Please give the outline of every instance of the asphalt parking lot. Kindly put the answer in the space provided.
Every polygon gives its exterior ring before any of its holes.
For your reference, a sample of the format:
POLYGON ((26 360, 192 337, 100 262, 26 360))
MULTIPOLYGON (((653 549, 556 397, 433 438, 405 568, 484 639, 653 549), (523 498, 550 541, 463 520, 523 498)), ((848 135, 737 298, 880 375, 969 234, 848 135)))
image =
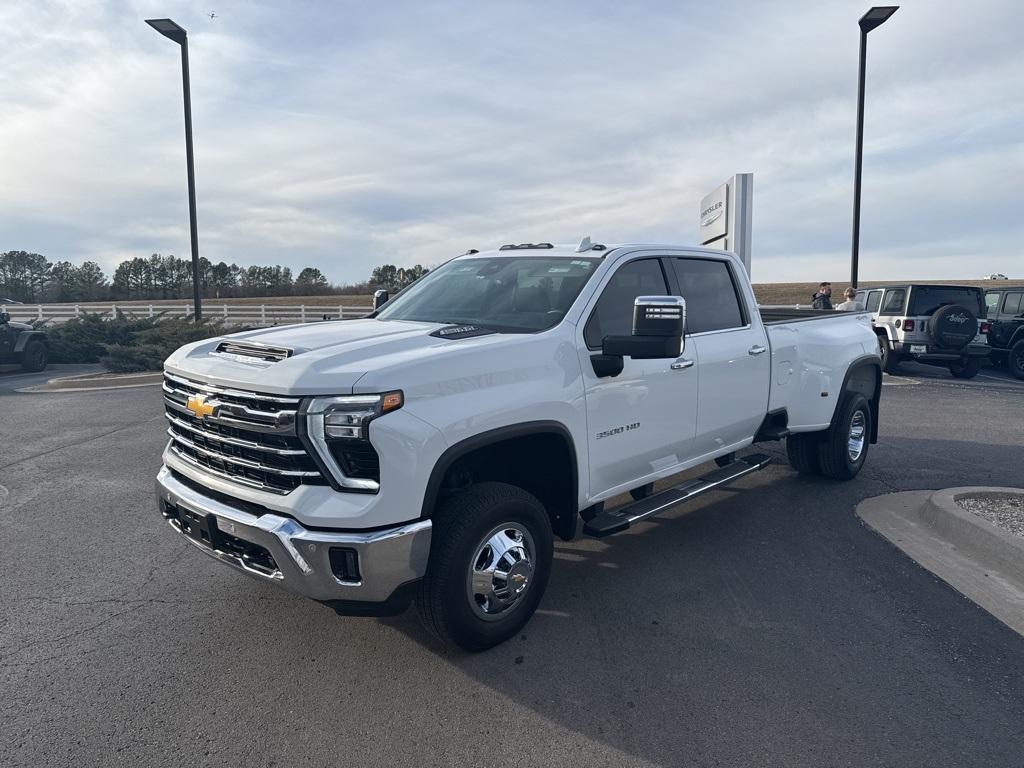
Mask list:
POLYGON ((965 383, 938 369, 909 365, 884 386, 880 438, 858 480, 843 484, 802 478, 789 468, 780 445, 768 444, 774 465, 694 504, 602 541, 582 539, 558 546, 555 574, 539 613, 516 640, 477 656, 445 651, 423 634, 413 613, 387 620, 340 618, 327 608, 245 578, 201 555, 160 521, 151 490, 165 436, 158 387, 85 393, 17 394, 0 382, 0 733, 4 766, 177 766, 226 765, 479 766, 1021 766, 1024 756, 1024 640, 910 560, 855 518, 854 507, 863 498, 894 491, 976 484, 1024 485, 1024 385, 994 368, 965 383))

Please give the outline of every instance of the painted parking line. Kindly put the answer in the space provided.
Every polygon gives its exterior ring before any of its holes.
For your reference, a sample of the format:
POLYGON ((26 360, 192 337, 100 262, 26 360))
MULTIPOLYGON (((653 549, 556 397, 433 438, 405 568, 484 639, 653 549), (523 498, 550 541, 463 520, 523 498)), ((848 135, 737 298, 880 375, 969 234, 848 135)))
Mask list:
POLYGON ((1003 377, 995 376, 983 373, 979 373, 978 376, 980 378, 985 378, 990 380, 1009 384, 1013 384, 1015 383, 1013 379, 1003 377))

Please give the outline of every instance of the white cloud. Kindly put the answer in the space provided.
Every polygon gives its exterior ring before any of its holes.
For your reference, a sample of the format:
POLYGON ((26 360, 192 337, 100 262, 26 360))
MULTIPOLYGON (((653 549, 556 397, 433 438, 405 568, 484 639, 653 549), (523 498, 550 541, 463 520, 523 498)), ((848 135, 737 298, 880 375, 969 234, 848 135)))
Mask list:
MULTIPOLYGON (((109 270, 126 254, 189 253, 177 48, 144 25, 143 18, 169 14, 190 30, 201 253, 212 260, 318 266, 335 281, 362 279, 380 261, 435 263, 465 249, 533 239, 569 241, 588 233, 601 240, 694 240, 698 198, 734 171, 755 173, 754 277, 759 280, 838 279, 848 272, 858 7, 843 1, 800 6, 748 1, 701 5, 394 3, 261 6, 228 1, 211 21, 190 3, 5 3, 0 15, 0 169, 0 248, 27 248, 57 259, 95 259, 109 270)), ((980 270, 1020 274, 1022 225, 1015 209, 1024 152, 1019 134, 1024 56, 1016 40, 1017 5, 1011 0, 979 0, 966 15, 960 3, 912 0, 870 38, 861 277, 972 277, 980 270)))

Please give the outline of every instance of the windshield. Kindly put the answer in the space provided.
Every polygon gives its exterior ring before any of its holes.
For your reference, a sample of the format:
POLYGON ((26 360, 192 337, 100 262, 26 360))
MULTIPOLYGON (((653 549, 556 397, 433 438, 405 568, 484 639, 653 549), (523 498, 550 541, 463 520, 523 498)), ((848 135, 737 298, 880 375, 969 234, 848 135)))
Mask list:
POLYGON ((985 317, 985 307, 983 302, 981 289, 969 287, 933 286, 918 286, 913 287, 911 293, 911 301, 906 314, 916 316, 930 316, 943 306, 951 304, 961 304, 981 318, 985 317))
POLYGON ((525 257, 499 257, 461 258, 450 262, 429 273, 393 299, 376 315, 379 320, 403 320, 455 324, 481 325, 499 332, 528 333, 545 330, 559 323, 594 271, 601 259, 590 258, 529 256, 525 257))

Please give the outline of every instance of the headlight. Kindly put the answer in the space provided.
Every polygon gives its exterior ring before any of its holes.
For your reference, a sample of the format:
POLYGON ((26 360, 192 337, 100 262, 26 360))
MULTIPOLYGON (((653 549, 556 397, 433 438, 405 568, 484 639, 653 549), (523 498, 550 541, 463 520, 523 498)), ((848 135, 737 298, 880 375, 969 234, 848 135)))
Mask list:
POLYGON ((336 485, 346 489, 376 492, 379 488, 379 462, 376 452, 369 441, 369 425, 372 420, 401 407, 404 402, 402 391, 395 391, 379 394, 312 398, 305 411, 307 435, 317 453, 335 481, 336 485))
POLYGON ((381 415, 401 407, 403 403, 403 394, 399 391, 381 394, 346 396, 314 399, 307 410, 307 415, 323 415, 323 437, 327 439, 339 438, 344 439, 368 439, 368 430, 369 422, 381 415))

